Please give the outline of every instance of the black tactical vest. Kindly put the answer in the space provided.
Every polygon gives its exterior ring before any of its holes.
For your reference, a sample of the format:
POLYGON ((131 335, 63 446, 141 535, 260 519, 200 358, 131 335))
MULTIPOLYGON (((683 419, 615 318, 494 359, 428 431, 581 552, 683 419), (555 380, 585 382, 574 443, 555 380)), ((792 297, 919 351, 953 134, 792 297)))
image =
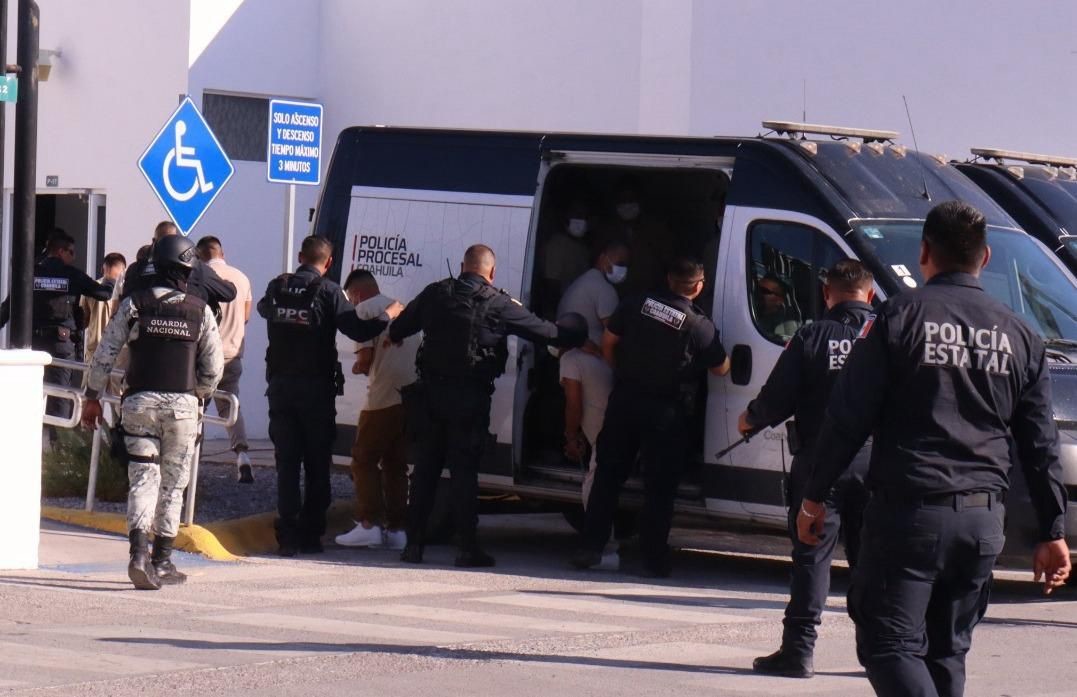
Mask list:
POLYGON ((46 261, 35 266, 33 282, 33 323, 35 329, 59 326, 74 328, 74 309, 76 305, 76 296, 70 293, 71 279, 62 271, 60 263, 53 264, 46 261))
POLYGON ((269 343, 266 356, 268 377, 287 375, 301 377, 328 378, 332 376, 337 357, 332 335, 326 340, 326 333, 322 328, 326 321, 323 309, 317 298, 323 279, 319 276, 308 282, 304 277, 293 274, 283 274, 276 279, 269 295, 271 307, 267 322, 269 343))
POLYGON ((498 290, 486 284, 463 292, 464 285, 450 278, 436 284, 435 305, 437 309, 424 331, 424 336, 417 361, 420 372, 425 377, 459 378, 491 381, 503 373, 508 354, 506 340, 494 331, 491 325, 495 318, 490 317, 491 303, 501 294, 498 290))
POLYGON ((130 342, 130 366, 127 372, 127 393, 150 391, 160 392, 193 393, 197 385, 196 368, 198 346, 206 303, 200 299, 188 294, 179 302, 164 302, 179 295, 181 291, 172 291, 157 299, 151 288, 133 293, 131 300, 139 315, 132 323, 138 323, 138 337, 130 342))
POLYGON ((691 343, 692 330, 704 317, 692 303, 665 293, 647 295, 639 306, 638 312, 630 312, 625 319, 625 340, 619 344, 617 358, 617 376, 639 390, 657 396, 682 397, 687 389, 693 388, 700 371, 694 360, 696 347, 691 343))

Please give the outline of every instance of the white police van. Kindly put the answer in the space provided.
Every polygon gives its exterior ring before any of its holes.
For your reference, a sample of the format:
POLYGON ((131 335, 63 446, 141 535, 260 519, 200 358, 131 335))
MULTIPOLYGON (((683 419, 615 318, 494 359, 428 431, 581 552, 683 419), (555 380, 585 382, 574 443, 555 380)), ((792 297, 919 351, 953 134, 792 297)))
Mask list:
MULTIPOLYGON (((784 527, 783 474, 790 460, 783 429, 769 430, 720 458, 716 455, 738 439, 737 416, 761 388, 793 328, 822 316, 819 274, 841 258, 861 258, 874 272, 880 299, 919 285, 918 253, 922 222, 931 206, 948 199, 967 200, 987 216, 993 258, 983 277, 986 290, 1013 308, 1047 338, 1077 342, 1077 285, 1068 270, 994 201, 946 161, 898 146, 895 132, 764 121, 767 136, 691 138, 363 127, 346 128, 337 139, 313 229, 335 243, 337 277, 359 266, 372 270, 385 293, 406 303, 427 284, 456 271, 465 247, 478 241, 493 247, 499 259, 496 282, 538 313, 552 319, 556 297, 550 298, 540 274, 547 241, 565 227, 566 211, 584 197, 592 223, 601 229, 627 176, 640 194, 641 213, 668 234, 671 247, 699 254, 707 263, 708 288, 698 302, 711 313, 734 364, 730 377, 706 377, 705 410, 698 415, 694 456, 677 498, 678 514, 784 527), (766 320, 761 287, 766 277, 780 282, 782 323, 766 320)), ((579 502, 583 472, 561 455, 561 409, 556 367, 548 353, 513 338, 506 373, 497 381, 491 417, 492 444, 479 471, 483 488, 547 501, 579 502)), ((346 457, 365 392, 365 378, 350 378, 339 404, 337 454, 346 457)), ((1077 438, 1069 431, 1064 452, 1067 486, 1077 485, 1077 438)), ((640 482, 630 480, 623 501, 639 502, 640 482)), ((355 346, 342 339, 341 359, 350 363, 355 346)), ((1070 533, 1077 534, 1077 516, 1073 516, 1070 533)))

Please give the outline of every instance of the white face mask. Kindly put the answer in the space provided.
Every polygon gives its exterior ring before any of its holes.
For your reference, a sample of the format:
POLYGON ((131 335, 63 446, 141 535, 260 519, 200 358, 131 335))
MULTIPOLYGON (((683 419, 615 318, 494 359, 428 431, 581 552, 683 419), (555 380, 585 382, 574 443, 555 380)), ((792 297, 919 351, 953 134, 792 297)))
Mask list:
POLYGON ((586 219, 580 218, 573 218, 568 221, 567 230, 568 234, 575 238, 582 238, 587 231, 588 224, 586 219))
POLYGON ((625 202, 617 205, 616 210, 617 213, 620 218, 625 221, 632 221, 639 217, 640 213, 640 206, 638 202, 625 202))
POLYGON ((623 265, 612 265, 611 270, 605 273, 607 280, 612 284, 616 285, 622 283, 627 276, 628 271, 628 267, 623 265))

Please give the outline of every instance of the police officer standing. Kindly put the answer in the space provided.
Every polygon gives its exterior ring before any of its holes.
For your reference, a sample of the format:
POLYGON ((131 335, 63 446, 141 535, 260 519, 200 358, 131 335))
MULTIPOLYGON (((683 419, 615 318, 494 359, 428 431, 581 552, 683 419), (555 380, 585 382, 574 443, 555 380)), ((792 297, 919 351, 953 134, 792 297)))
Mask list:
POLYGON ((620 489, 639 457, 644 483, 644 507, 640 522, 640 540, 645 575, 667 577, 670 569, 668 542, 677 485, 688 449, 688 422, 701 377, 708 371, 721 377, 729 373, 730 363, 713 323, 692 303, 701 293, 705 281, 702 263, 688 259, 676 259, 667 273, 668 288, 624 300, 610 318, 603 337, 603 357, 614 366, 615 382, 597 444, 597 467, 587 506, 581 548, 571 559, 572 566, 583 569, 599 565, 617 511, 620 489))
MULTIPOLYGON (((430 284, 410 303, 388 330, 393 343, 422 331, 425 335, 416 360, 420 388, 425 390, 421 444, 411 482, 408 513, 407 544, 400 558, 407 563, 422 563, 425 531, 443 468, 448 467, 451 473, 452 497, 460 548, 455 564, 460 567, 492 567, 496 560, 479 548, 477 537, 478 468, 487 436, 494 379, 503 373, 508 354, 507 334, 573 349, 586 341, 586 321, 576 313, 568 313, 565 320, 556 325, 536 317, 508 294, 493 287, 497 258, 488 246, 477 244, 466 249, 459 276, 430 284)), ((413 418, 415 406, 409 406, 409 420, 413 418)))
MULTIPOLYGON (((75 240, 58 228, 48 239, 45 257, 34 267, 33 288, 32 349, 48 353, 55 358, 71 360, 76 359, 75 336, 83 322, 76 320, 81 295, 100 301, 108 301, 112 293, 111 287, 98 283, 72 265, 75 259, 75 240)), ((63 386, 71 385, 72 370, 48 365, 43 376, 46 382, 63 386)), ((66 416, 71 412, 67 401, 49 398, 46 412, 51 415, 66 416)))
MULTIPOLYGON (((188 292, 208 302, 213 310, 217 312, 220 304, 234 301, 237 293, 234 284, 221 278, 211 267, 197 259, 188 279, 188 292)), ((122 297, 126 297, 137 291, 152 287, 157 283, 155 266, 150 259, 143 259, 140 254, 135 263, 128 267, 124 281, 122 297)), ((153 241, 154 245, 164 238, 179 235, 178 227, 170 221, 163 221, 155 227, 153 241)))
POLYGON ((1038 516, 1041 540, 1034 553, 1034 572, 1047 593, 1062 585, 1070 572, 1069 552, 1064 536, 1066 493, 1062 483, 1056 427, 1052 419, 1050 385, 1043 341, 1014 312, 985 293, 978 277, 990 258, 984 215, 965 203, 950 201, 932 208, 924 223, 919 264, 926 286, 885 302, 866 337, 855 346, 833 390, 813 458, 813 470, 797 520, 799 538, 806 544, 818 544, 829 513, 825 503, 830 489, 870 432, 875 440, 867 481, 872 497, 866 509, 859 566, 854 570, 849 593, 849 612, 856 625, 858 655, 877 694, 907 697, 914 695, 959 697, 964 693, 965 661, 974 628, 986 612, 992 567, 1003 545, 1004 499, 1014 444, 1038 516))
POLYGON ((843 536, 848 560, 855 567, 863 509, 867 498, 864 480, 870 448, 865 447, 847 472, 839 480, 826 501, 831 512, 817 545, 811 546, 799 542, 796 532, 796 517, 810 472, 810 453, 815 444, 831 389, 854 343, 875 319, 870 303, 874 295, 872 274, 858 260, 841 260, 824 274, 823 294, 828 310, 820 320, 802 327, 788 343, 759 394, 740 416, 738 428, 742 435, 780 424, 795 415, 795 422, 789 426, 789 447, 794 456, 787 488, 789 534, 793 542, 790 596, 785 613, 781 650, 754 661, 755 672, 790 677, 813 677, 813 651, 829 588, 831 562, 839 535, 843 536))
POLYGON ((269 283, 265 295, 257 304, 258 313, 267 320, 269 344, 266 355, 269 409, 269 433, 274 445, 278 484, 278 517, 275 524, 280 556, 292 557, 298 552, 321 553, 321 538, 326 528, 326 512, 331 502, 330 471, 335 430, 335 397, 344 378, 337 360, 336 334, 338 330, 357 342, 376 338, 404 306, 393 302, 378 319, 361 320, 339 286, 324 276, 332 265, 332 245, 326 238, 310 236, 302 241, 297 272, 283 274, 269 283), (300 470, 305 470, 304 498, 300 494, 300 470))
POLYGON ((88 378, 82 423, 94 428, 102 415, 99 395, 103 392, 117 356, 125 343, 130 345, 130 359, 121 411, 122 429, 129 460, 128 473, 130 483, 127 516, 131 554, 128 575, 137 589, 155 590, 164 585, 184 583, 186 575, 176 569, 170 558, 179 525, 184 491, 188 483, 199 425, 200 401, 211 396, 223 373, 223 354, 217 326, 206 302, 186 292, 186 280, 195 262, 195 245, 184 237, 173 236, 156 244, 152 258, 157 271, 155 287, 136 292, 122 302, 114 318, 109 323, 94 354, 88 378), (154 535, 152 557, 149 552, 149 533, 154 535))

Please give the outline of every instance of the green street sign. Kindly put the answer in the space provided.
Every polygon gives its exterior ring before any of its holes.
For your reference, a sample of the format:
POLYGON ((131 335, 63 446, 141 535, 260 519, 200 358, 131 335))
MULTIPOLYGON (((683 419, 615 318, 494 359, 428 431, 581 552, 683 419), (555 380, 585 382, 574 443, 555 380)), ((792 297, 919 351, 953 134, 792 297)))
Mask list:
POLYGON ((18 78, 13 75, 0 76, 0 102, 7 102, 16 103, 18 94, 18 78))

